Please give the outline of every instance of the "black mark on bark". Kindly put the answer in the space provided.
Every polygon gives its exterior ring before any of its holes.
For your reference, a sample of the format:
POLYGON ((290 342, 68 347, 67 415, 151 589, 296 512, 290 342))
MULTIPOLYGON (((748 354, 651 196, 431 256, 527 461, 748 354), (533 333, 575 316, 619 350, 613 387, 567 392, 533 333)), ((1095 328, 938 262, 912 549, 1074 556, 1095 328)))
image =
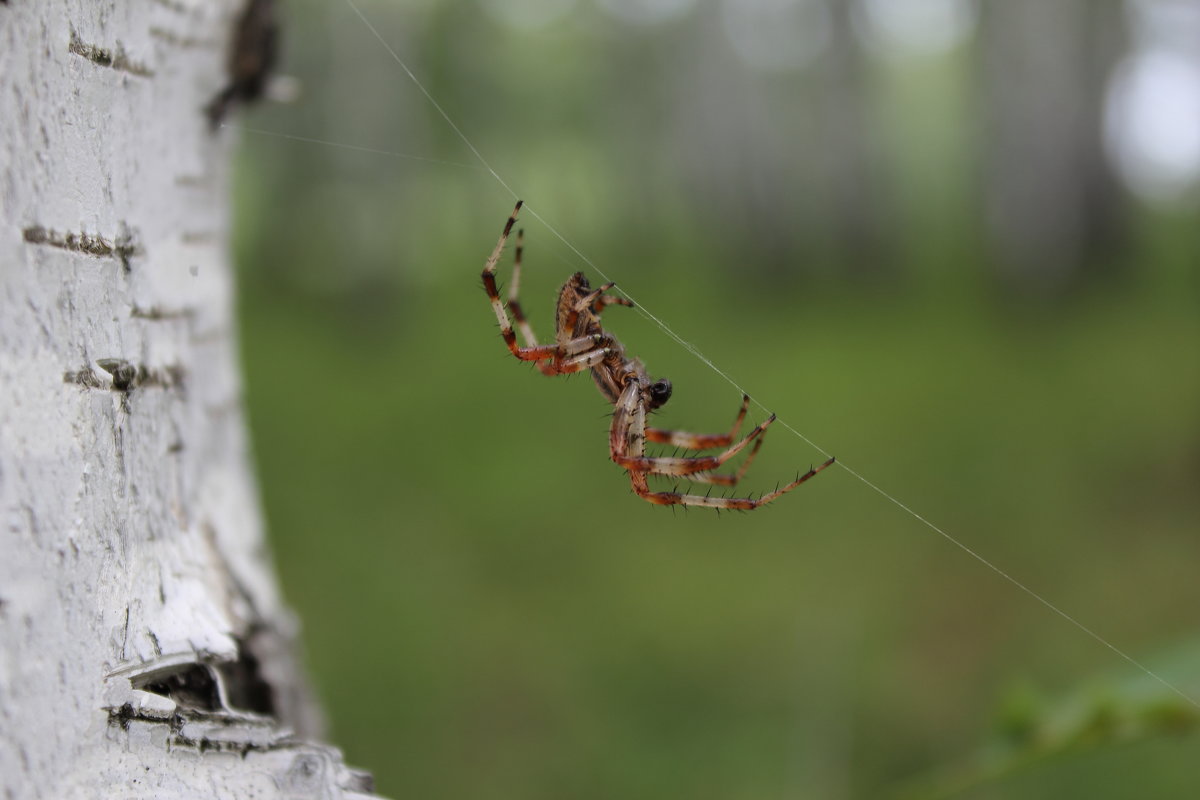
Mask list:
POLYGON ((104 385, 90 367, 85 367, 78 371, 69 371, 65 372, 63 377, 64 383, 75 384, 82 386, 86 388, 99 389, 104 385))
POLYGON ((119 391, 127 392, 131 389, 138 375, 138 369, 131 363, 122 359, 111 358, 97 359, 97 364, 105 371, 111 375, 113 388, 119 391))
POLYGON ((97 364, 112 376, 113 390, 128 392, 135 388, 148 388, 181 389, 184 383, 185 371, 181 365, 170 365, 160 368, 152 368, 145 365, 134 365, 127 361, 117 358, 97 359, 97 364))
POLYGON ((73 384, 92 389, 101 389, 110 388, 115 391, 127 394, 137 388, 155 388, 183 390, 186 372, 181 365, 169 365, 159 368, 136 365, 122 358, 103 358, 96 361, 97 365, 111 376, 111 385, 102 380, 89 365, 77 371, 65 371, 63 377, 64 383, 73 384))
POLYGON ((145 65, 132 61, 125 52, 123 46, 119 43, 112 49, 105 48, 82 41, 72 27, 70 34, 69 51, 98 65, 129 73, 141 77, 152 77, 154 72, 145 65))
POLYGON ((132 233, 127 231, 111 240, 102 236, 86 233, 60 232, 40 226, 31 226, 23 230, 23 238, 28 243, 53 247, 100 258, 112 257, 120 261, 126 272, 131 270, 131 258, 142 252, 132 233))
POLYGON ((109 724, 117 726, 127 731, 131 720, 137 718, 136 712, 131 703, 126 703, 119 707, 109 709, 109 724))
POLYGON ((165 309, 158 306, 142 307, 134 305, 131 311, 131 317, 152 321, 163 321, 185 319, 191 319, 196 315, 196 309, 189 307, 178 309, 165 309))

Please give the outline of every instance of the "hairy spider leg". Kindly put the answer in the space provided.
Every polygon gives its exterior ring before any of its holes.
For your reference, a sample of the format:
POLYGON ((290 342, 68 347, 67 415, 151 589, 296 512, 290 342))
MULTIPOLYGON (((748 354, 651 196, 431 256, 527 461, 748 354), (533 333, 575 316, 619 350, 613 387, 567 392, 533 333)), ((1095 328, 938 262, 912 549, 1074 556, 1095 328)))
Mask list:
MULTIPOLYGON (((702 450, 728 446, 734 439, 747 413, 750 401, 749 395, 743 395, 742 405, 729 432, 722 434, 699 434, 687 431, 670 430, 646 427, 646 441, 665 444, 691 450, 702 450)), ((699 472, 688 476, 689 482, 731 486, 735 486, 743 476, 755 458, 765 439, 765 433, 756 440, 750 453, 733 474, 722 474, 707 472, 699 472)))
MULTIPOLYGON (((524 246, 524 234, 523 229, 518 229, 516 243, 513 270, 509 288, 507 305, 520 331, 527 347, 534 347, 538 346, 537 340, 530 324, 525 316, 519 300, 519 287, 524 246)), ((536 361, 536 366, 544 375, 551 376, 557 374, 545 361, 536 361)))
POLYGON ((699 434, 686 431, 669 430, 647 427, 646 432, 647 441, 675 446, 693 450, 701 450, 726 447, 732 442, 745 418, 749 407, 750 399, 748 395, 743 395, 743 400, 741 408, 730 431, 722 434, 699 434))
POLYGON ((609 305, 621 305, 627 307, 634 307, 635 303, 629 299, 612 295, 603 295, 594 302, 592 309, 593 313, 599 314, 609 305))
MULTIPOLYGON (((649 502, 661 505, 678 505, 707 507, 716 509, 751 510, 765 504, 794 489, 833 463, 835 459, 831 458, 818 467, 811 469, 791 482, 757 498, 734 498, 652 491, 648 485, 647 472, 637 469, 628 469, 634 492, 649 502)), ((637 380, 630 380, 618 400, 610 432, 610 448, 615 462, 620 458, 640 458, 644 456, 646 436, 645 418, 646 412, 641 386, 637 380)))
MULTIPOLYGON (((500 298, 495 276, 496 268, 501 254, 514 225, 523 202, 518 201, 504 228, 496 245, 486 262, 481 277, 501 330, 502 337, 512 354, 520 360, 536 362, 539 369, 548 376, 571 373, 591 368, 602 362, 615 351, 608 346, 612 339, 607 334, 597 333, 569 339, 554 345, 538 345, 517 301, 514 316, 522 327, 522 334, 528 343, 526 347, 519 346, 504 304, 500 298)), ((519 281, 519 274, 515 274, 509 302, 510 309, 515 299, 515 290, 519 281)))
POLYGON ((657 475, 688 476, 690 481, 692 474, 707 472, 717 468, 744 449, 749 444, 758 438, 776 419, 773 415, 757 426, 741 440, 725 449, 722 453, 713 456, 681 457, 646 456, 642 454, 632 455, 613 455, 613 460, 625 469, 657 475))
POLYGON ((712 484, 731 487, 736 485, 744 475, 750 466, 765 440, 765 434, 756 440, 749 454, 734 473, 729 474, 710 472, 701 472, 686 476, 689 482, 697 483, 712 484))

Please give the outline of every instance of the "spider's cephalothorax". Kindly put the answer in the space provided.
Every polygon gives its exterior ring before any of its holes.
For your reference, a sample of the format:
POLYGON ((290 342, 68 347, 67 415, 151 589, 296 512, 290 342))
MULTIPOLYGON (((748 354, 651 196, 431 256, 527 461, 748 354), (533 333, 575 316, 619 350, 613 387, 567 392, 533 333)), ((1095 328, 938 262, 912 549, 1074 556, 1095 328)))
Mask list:
POLYGON ((743 510, 754 509, 792 490, 834 462, 832 458, 759 498, 734 498, 651 490, 647 477, 653 475, 681 477, 688 482, 732 487, 741 478, 761 446, 764 432, 775 420, 774 414, 738 441, 734 440, 748 410, 749 397, 744 396, 742 406, 729 433, 700 434, 647 427, 646 414, 663 406, 671 398, 671 381, 650 378, 640 360, 628 357, 621 343, 601 326, 601 314, 609 304, 632 306, 632 301, 605 293, 615 285, 609 282, 593 290, 583 272, 574 273, 560 290, 556 309, 555 344, 539 345, 518 299, 523 234, 518 230, 513 273, 506 309, 497 289, 496 267, 522 204, 518 202, 483 270, 482 279, 507 347, 517 359, 533 362, 544 375, 551 376, 590 370, 600 392, 615 406, 609 440, 611 459, 629 472, 634 492, 651 503, 743 510), (719 455, 679 457, 646 456, 645 449, 647 440, 695 451, 723 448, 719 455), (751 451, 735 473, 713 472, 752 443, 751 451), (519 328, 525 346, 518 345, 512 322, 519 328))

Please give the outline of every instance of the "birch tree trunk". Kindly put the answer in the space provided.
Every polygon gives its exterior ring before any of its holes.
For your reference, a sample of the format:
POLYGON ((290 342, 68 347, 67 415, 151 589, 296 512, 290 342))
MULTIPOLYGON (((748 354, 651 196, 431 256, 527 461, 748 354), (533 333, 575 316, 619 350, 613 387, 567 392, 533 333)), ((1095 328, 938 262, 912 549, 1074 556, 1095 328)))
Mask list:
POLYGON ((369 776, 345 768, 338 751, 303 739, 318 734, 316 712, 292 656, 293 623, 280 598, 264 544, 241 407, 228 254, 230 141, 211 132, 202 109, 225 84, 226 48, 239 10, 237 0, 0 0, 0 512, 0 786, 6 798, 353 797, 369 791, 369 776))

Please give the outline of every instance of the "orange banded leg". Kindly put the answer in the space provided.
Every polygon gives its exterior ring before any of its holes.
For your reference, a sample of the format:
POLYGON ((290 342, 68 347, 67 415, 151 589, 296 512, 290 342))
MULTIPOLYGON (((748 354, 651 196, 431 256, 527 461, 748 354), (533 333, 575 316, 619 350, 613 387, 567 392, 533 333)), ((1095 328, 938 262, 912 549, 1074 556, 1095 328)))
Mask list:
MULTIPOLYGON (((691 457, 649 457, 641 455, 634 456, 614 454, 612 459, 622 467, 632 472, 661 475, 691 476, 697 473, 704 473, 719 467, 760 436, 775 419, 773 415, 756 427, 740 441, 730 446, 720 454, 713 456, 691 457)), ((705 481, 700 482, 720 483, 720 481, 705 481)))
MULTIPOLYGON (((562 346, 554 345, 529 348, 520 348, 522 354, 534 354, 540 359, 536 363, 540 370, 547 376, 572 373, 596 366, 613 354, 614 349, 604 346, 612 340, 605 334, 594 334, 570 340, 562 346)), ((524 360, 534 360, 529 357, 524 360)))
MULTIPOLYGON (((536 365, 543 374, 550 376, 578 371, 598 364, 611 352, 605 347, 611 343, 610 335, 599 333, 573 339, 554 346, 555 352, 549 364, 546 360, 537 360, 536 365), (595 349, 600 354, 581 359, 573 357, 595 349)), ((513 271, 508 294, 507 306, 525 342, 525 349, 540 348, 531 325, 525 316, 519 300, 519 290, 523 253, 523 230, 518 229, 513 271)))
POLYGON ((595 300, 592 307, 593 313, 600 314, 608 305, 621 305, 627 307, 634 307, 635 303, 629 299, 612 295, 602 295, 595 300))
POLYGON ((700 472, 688 476, 687 481, 694 483, 712 484, 731 487, 736 485, 744 475, 753 461, 766 437, 759 436, 749 454, 736 471, 731 474, 708 472, 700 472))
POLYGON ((601 363, 613 353, 612 349, 606 347, 587 351, 580 355, 548 365, 547 375, 568 374, 592 368, 601 363))
POLYGON ((542 374, 553 375, 574 372, 594 366, 613 352, 605 346, 612 339, 605 334, 593 334, 552 345, 539 345, 520 307, 517 295, 522 244, 522 232, 518 231, 518 246, 512 286, 510 290, 509 305, 526 341, 526 347, 519 346, 505 307, 500 298, 495 276, 497 263, 513 227, 522 204, 519 200, 504 227, 496 246, 487 260, 481 276, 506 344, 514 356, 523 361, 535 361, 542 374))
MULTIPOLYGON (((537 340, 530 324, 526 318, 519 300, 519 287, 524 246, 523 241, 523 230, 518 229, 517 234, 513 270, 508 293, 507 306, 518 328, 527 347, 537 346, 537 340)), ((555 374, 546 363, 539 361, 535 364, 542 373, 549 376, 555 374)))
POLYGON ((581 311, 593 305, 601 299, 607 291, 615 287, 616 283, 611 281, 604 284, 576 301, 575 306, 575 311, 581 311))
POLYGON ((725 434, 700 434, 683 431, 664 430, 651 427, 646 428, 646 441, 667 444, 693 450, 702 450, 728 446, 734 439, 747 413, 750 401, 749 395, 744 395, 741 408, 730 431, 725 434))
POLYGON ((791 482, 757 498, 737 498, 715 497, 674 492, 654 492, 649 489, 644 473, 631 473, 633 488, 638 495, 649 502, 661 505, 676 505, 710 507, 715 509, 752 510, 769 502, 796 488, 821 471, 835 462, 833 457, 825 462, 801 475, 791 482))
MULTIPOLYGON (((835 462, 831 459, 801 475, 791 482, 757 498, 734 498, 651 490, 648 481, 649 470, 630 468, 629 473, 633 491, 648 502, 660 505, 677 505, 707 507, 717 510, 751 510, 768 503, 799 486, 819 472, 835 462)), ((610 435, 610 447, 613 460, 617 462, 636 463, 644 454, 646 437, 644 401, 636 383, 630 382, 617 400, 610 435)), ((761 432, 771 420, 756 428, 762 442, 761 432)), ((753 433, 738 445, 742 445, 755 435, 753 433)))
POLYGON ((557 345, 543 346, 530 343, 526 348, 519 346, 505 307, 499 296, 495 273, 498 261, 517 218, 522 202, 518 201, 506 223, 494 249, 486 261, 481 277, 490 302, 500 327, 502 336, 509 349, 517 359, 528 361, 539 361, 554 357, 558 352, 557 345))

